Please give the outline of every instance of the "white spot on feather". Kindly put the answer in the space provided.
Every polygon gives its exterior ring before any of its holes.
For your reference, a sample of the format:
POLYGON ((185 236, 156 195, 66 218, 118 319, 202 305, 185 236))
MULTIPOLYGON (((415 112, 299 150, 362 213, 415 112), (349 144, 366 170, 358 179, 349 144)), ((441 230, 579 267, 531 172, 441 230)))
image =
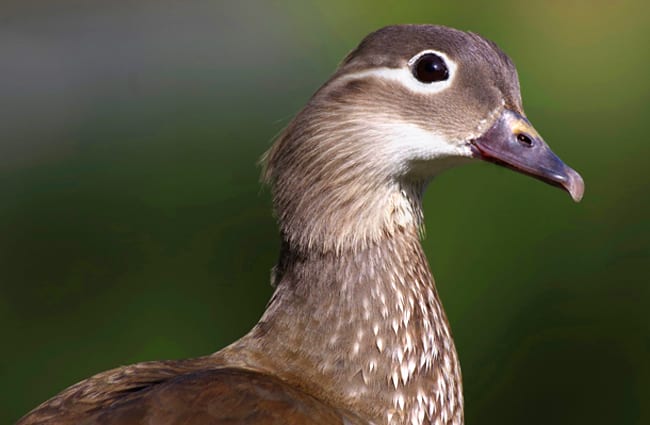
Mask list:
POLYGON ((376 340, 376 344, 377 348, 381 354, 382 350, 383 352, 384 344, 383 339, 380 337, 379 336, 376 340))
POLYGON ((401 365, 400 368, 402 382, 405 386, 410 376, 408 370, 408 366, 406 365, 401 365))
POLYGON ((395 389, 398 387, 399 381, 399 377, 397 371, 393 371, 393 372, 391 375, 391 380, 393 385, 395 389))
POLYGON ((395 406, 400 410, 404 410, 405 403, 405 399, 403 394, 402 393, 398 393, 395 395, 394 402, 395 406))

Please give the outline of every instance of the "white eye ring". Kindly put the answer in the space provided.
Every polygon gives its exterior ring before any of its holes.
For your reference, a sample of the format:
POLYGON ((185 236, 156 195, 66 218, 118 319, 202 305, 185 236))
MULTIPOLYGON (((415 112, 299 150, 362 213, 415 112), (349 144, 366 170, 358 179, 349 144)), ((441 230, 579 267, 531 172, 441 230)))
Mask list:
POLYGON ((452 60, 444 53, 436 50, 429 49, 420 52, 411 58, 407 63, 413 78, 416 82, 425 86, 436 86, 435 91, 440 91, 445 89, 450 86, 456 72, 457 66, 456 62, 452 60), (417 79, 417 78, 413 72, 414 67, 422 57, 431 54, 436 55, 444 61, 448 71, 448 77, 444 80, 428 82, 423 82, 417 79))

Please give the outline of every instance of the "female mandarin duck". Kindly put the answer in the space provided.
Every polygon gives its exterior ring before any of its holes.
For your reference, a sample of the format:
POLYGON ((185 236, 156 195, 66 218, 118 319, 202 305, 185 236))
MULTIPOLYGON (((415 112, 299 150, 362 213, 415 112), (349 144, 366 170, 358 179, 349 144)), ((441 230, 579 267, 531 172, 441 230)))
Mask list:
POLYGON ((578 202, 585 187, 580 176, 555 156, 524 115, 516 70, 510 59, 493 43, 477 35, 441 26, 402 25, 383 28, 366 37, 288 126, 265 156, 265 179, 270 183, 283 244, 273 275, 274 294, 258 324, 246 336, 214 354, 195 359, 140 363, 97 374, 67 389, 27 414, 18 424, 186 425, 229 424, 463 424, 463 398, 460 367, 449 326, 419 240, 423 223, 422 194, 429 181, 444 169, 476 159, 496 163, 565 189, 578 202))

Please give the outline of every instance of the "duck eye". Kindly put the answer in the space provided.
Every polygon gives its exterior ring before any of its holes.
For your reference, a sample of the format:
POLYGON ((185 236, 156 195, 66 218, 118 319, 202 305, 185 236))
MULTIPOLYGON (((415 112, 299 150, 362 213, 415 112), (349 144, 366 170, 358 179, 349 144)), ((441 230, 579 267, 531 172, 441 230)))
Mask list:
POLYGON ((412 69, 413 74, 420 82, 429 83, 446 80, 449 78, 449 71, 445 62, 441 57, 433 53, 427 53, 418 58, 412 69))

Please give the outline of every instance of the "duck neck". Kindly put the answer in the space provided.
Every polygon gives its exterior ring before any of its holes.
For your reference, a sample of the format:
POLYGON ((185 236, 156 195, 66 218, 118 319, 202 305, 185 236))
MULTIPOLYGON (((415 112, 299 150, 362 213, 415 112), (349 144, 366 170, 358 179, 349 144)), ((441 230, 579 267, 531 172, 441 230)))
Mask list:
POLYGON ((260 322, 244 340, 249 347, 254 346, 261 359, 257 365, 264 364, 288 382, 337 405, 343 405, 379 424, 463 424, 463 405, 460 367, 446 316, 441 305, 427 261, 421 246, 417 227, 409 226, 396 229, 381 240, 359 249, 352 249, 339 252, 307 252, 293 249, 285 242, 282 249, 280 260, 274 271, 276 290, 260 322))

